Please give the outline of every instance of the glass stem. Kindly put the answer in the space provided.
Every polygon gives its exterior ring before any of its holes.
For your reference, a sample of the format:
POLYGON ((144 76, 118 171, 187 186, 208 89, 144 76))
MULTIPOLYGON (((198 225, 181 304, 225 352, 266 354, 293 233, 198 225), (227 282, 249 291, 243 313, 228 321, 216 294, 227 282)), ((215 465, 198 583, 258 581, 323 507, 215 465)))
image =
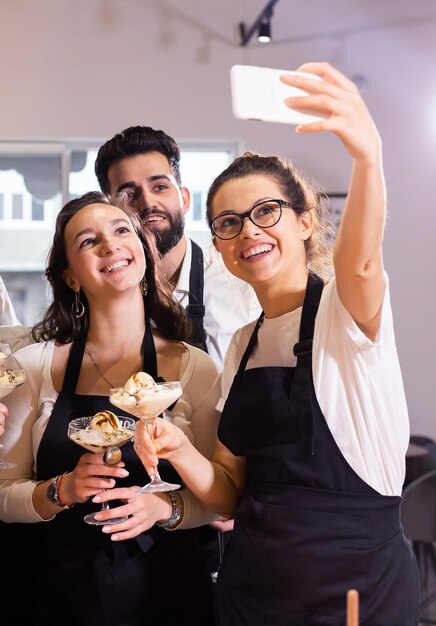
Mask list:
MULTIPOLYGON (((152 483, 161 482, 161 478, 158 471, 157 465, 153 467, 153 474, 148 476, 150 476, 150 482, 152 483)), ((146 423, 146 429, 150 438, 153 442, 154 440, 153 434, 152 432, 152 428, 153 424, 151 423, 146 423)))
MULTIPOLYGON (((105 511, 110 509, 109 502, 103 502, 101 506, 101 510, 104 511, 105 511)), ((102 491, 106 491, 105 489, 102 491)))

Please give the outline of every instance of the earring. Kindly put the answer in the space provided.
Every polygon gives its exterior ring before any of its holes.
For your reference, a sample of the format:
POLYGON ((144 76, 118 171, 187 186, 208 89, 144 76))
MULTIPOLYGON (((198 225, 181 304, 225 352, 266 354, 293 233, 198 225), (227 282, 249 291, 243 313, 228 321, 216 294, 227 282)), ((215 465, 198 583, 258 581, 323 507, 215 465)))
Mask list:
POLYGON ((145 275, 144 276, 140 283, 140 286, 142 294, 145 297, 147 295, 148 291, 148 284, 145 275))
POLYGON ((81 300, 80 299, 80 291, 76 291, 75 294, 75 300, 72 304, 71 309, 72 314, 76 319, 80 319, 85 313, 85 307, 81 300))

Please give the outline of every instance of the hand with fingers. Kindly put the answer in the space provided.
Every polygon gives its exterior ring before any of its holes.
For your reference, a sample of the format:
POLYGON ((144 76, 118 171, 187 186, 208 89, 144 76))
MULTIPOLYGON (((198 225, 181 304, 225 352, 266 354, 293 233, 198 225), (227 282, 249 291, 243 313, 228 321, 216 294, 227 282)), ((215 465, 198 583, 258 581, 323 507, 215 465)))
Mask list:
POLYGON ((108 511, 99 511, 95 517, 100 521, 108 520, 108 524, 102 527, 102 532, 111 536, 111 541, 120 541, 133 538, 153 527, 157 522, 168 519, 171 515, 172 509, 170 497, 165 493, 140 493, 138 486, 118 487, 100 493, 93 497, 93 502, 100 504, 116 500, 124 503, 117 507, 113 507, 108 511), (112 516, 128 518, 124 521, 115 525, 109 524, 112 516))
POLYGON ((74 470, 65 475, 62 485, 66 502, 72 502, 83 503, 105 489, 112 489, 115 485, 116 478, 124 478, 130 474, 124 467, 123 461, 111 466, 104 463, 103 454, 85 453, 80 458, 74 470))
POLYGON ((189 444, 189 440, 182 430, 170 422, 157 417, 153 424, 151 436, 146 424, 140 421, 138 422, 135 430, 134 443, 135 450, 142 462, 147 472, 152 472, 157 463, 160 458, 172 461, 185 445, 189 444))
POLYGON ((321 120, 315 122, 297 126, 296 131, 301 134, 330 131, 337 135, 344 145, 351 156, 355 159, 374 160, 378 159, 381 145, 380 137, 370 114, 356 85, 339 71, 328 63, 323 62, 305 63, 294 74, 284 74, 281 78, 283 83, 302 89, 307 92, 307 95, 286 98, 285 103, 291 108, 305 113, 322 116, 321 120), (299 72, 314 74, 320 77, 321 81, 298 75, 299 72))

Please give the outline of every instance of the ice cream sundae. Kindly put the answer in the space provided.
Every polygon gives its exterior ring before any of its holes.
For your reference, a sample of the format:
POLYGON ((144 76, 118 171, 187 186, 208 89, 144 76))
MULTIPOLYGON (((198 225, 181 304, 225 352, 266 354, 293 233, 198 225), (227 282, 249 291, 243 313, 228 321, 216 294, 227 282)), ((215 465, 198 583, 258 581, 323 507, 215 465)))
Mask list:
MULTIPOLYGON (((138 417, 146 423, 146 429, 153 438, 153 423, 163 411, 172 405, 182 394, 182 388, 179 381, 158 383, 148 374, 144 372, 139 372, 129 378, 124 387, 110 389, 110 400, 112 404, 138 417)), ((170 491, 180 488, 180 484, 170 483, 162 481, 156 467, 149 483, 140 489, 139 493, 152 493, 170 491)))
MULTIPOLYGON (((107 456, 102 458, 107 467, 117 464, 121 459, 121 454, 115 455, 119 448, 133 438, 136 422, 134 418, 122 416, 118 417, 110 411, 106 410, 97 413, 93 416, 88 416, 74 419, 69 423, 68 430, 68 437, 73 441, 91 452, 98 454, 104 454, 108 450, 115 461, 107 462, 107 456)), ((97 520, 94 513, 90 513, 84 516, 84 521, 89 524, 100 526, 107 524, 117 524, 128 519, 126 516, 102 520, 97 520)), ((103 502, 101 510, 109 510, 109 503, 103 502)))
POLYGON ((10 393, 17 387, 24 383, 26 378, 24 370, 17 370, 8 369, 4 370, 0 370, 0 399, 6 396, 10 393))
POLYGON ((156 383, 150 375, 144 372, 138 372, 129 378, 124 387, 111 389, 110 400, 112 404, 142 419, 148 418, 152 418, 158 415, 176 401, 182 395, 182 389, 178 381, 170 382, 156 383))
POLYGON ((132 438, 134 434, 134 421, 128 418, 123 418, 123 422, 127 421, 124 426, 118 417, 110 411, 101 411, 92 416, 75 419, 70 423, 69 432, 69 436, 72 440, 91 452, 98 453, 104 453, 108 447, 116 446, 120 447, 132 438))

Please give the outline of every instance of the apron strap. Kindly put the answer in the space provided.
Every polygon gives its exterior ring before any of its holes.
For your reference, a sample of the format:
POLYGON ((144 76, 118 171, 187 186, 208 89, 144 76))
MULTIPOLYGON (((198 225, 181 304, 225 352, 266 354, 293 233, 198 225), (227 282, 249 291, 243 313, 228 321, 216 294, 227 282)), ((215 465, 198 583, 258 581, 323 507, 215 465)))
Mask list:
POLYGON ((153 337, 150 326, 151 325, 147 324, 142 346, 143 350, 143 370, 151 375, 156 382, 158 380, 157 361, 156 351, 153 337))
POLYGON ((301 444, 314 455, 314 431, 311 395, 312 391, 312 346, 315 321, 324 284, 318 276, 309 273, 303 306, 300 327, 299 340, 294 347, 294 353, 297 357, 297 361, 292 389, 288 403, 289 419, 294 420, 300 424, 300 432, 306 433, 305 440, 301 444))
POLYGON ((257 321, 247 346, 241 360, 236 376, 242 374, 245 370, 250 356, 254 347, 257 342, 258 334, 259 329, 263 322, 264 316, 264 312, 262 311, 257 321))
POLYGON ((70 351, 67 364, 61 391, 71 394, 75 393, 76 388, 80 372, 82 361, 87 339, 87 335, 83 333, 76 338, 73 342, 70 351))
POLYGON ((317 275, 309 274, 308 278, 301 319, 299 337, 299 342, 294 347, 294 353, 296 357, 301 356, 312 350, 311 343, 313 339, 315 320, 324 284, 322 280, 317 275))
POLYGON ((200 345, 203 350, 207 353, 206 334, 204 328, 204 318, 205 314, 204 297, 204 264, 203 253, 199 245, 191 240, 192 254, 189 282, 189 303, 186 308, 186 313, 193 323, 194 329, 192 340, 200 345))
MULTIPOLYGON (((316 275, 309 274, 307 284, 300 325, 299 341, 294 347, 294 353, 297 357, 311 354, 315 320, 323 287, 323 281, 316 275)), ((246 369, 248 360, 257 341, 258 332, 264 318, 264 312, 262 311, 253 331, 248 344, 241 360, 238 370, 238 374, 246 369)))

